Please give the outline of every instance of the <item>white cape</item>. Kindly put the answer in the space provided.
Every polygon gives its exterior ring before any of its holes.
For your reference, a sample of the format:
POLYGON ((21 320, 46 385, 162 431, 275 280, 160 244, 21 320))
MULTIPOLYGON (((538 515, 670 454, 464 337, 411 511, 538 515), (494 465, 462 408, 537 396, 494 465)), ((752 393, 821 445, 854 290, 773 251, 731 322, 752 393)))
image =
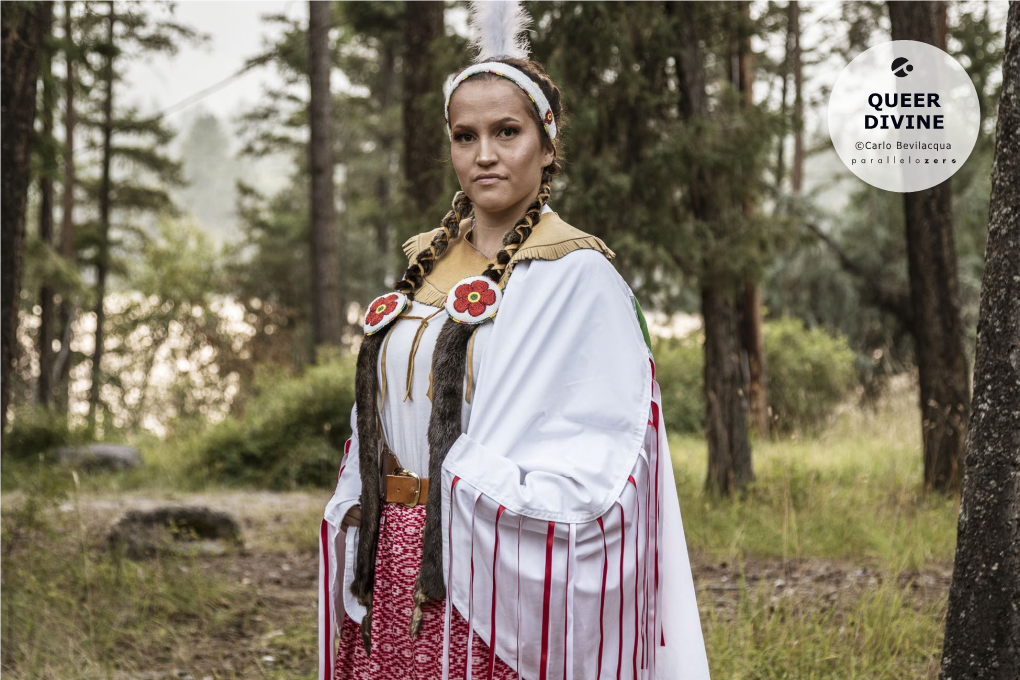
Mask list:
MULTIPOLYGON (((530 260, 519 263, 508 283, 483 356, 467 431, 453 444, 442 470, 444 573, 448 591, 445 649, 449 649, 451 606, 455 606, 498 656, 527 680, 609 678, 708 680, 709 672, 652 357, 644 339, 630 288, 602 253, 583 248, 552 261, 530 260)), ((360 619, 361 612, 344 613, 336 562, 339 521, 347 503, 331 503, 320 527, 320 678, 329 678, 338 616, 360 619)), ((349 446, 348 460, 358 452, 349 446)))

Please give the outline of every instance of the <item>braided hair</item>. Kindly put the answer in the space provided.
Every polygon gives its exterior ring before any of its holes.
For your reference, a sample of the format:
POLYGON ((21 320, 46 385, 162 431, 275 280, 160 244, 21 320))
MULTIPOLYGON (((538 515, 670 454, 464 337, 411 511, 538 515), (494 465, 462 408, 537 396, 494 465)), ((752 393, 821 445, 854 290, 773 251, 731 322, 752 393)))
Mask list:
MULTIPOLYGON (((489 264, 481 274, 498 284, 502 279, 509 262, 530 235, 539 219, 542 209, 549 200, 552 178, 562 173, 562 135, 558 134, 556 140, 549 140, 538 112, 529 101, 528 108, 541 137, 545 144, 552 146, 555 156, 553 161, 543 169, 540 189, 534 202, 529 206, 524 215, 503 237, 503 247, 497 254, 494 262, 489 264)), ((402 278, 396 285, 396 290, 412 299, 415 291, 432 271, 436 262, 447 250, 450 240, 458 237, 461 221, 472 216, 474 212, 473 204, 464 191, 458 191, 454 197, 451 210, 445 215, 441 222, 442 231, 436 234, 429 246, 421 251, 405 271, 402 278)), ((493 60, 510 65, 526 73, 541 89, 548 99, 559 129, 563 130, 561 92, 538 61, 526 59, 506 58, 493 60)), ((501 76, 487 72, 481 72, 470 76, 467 80, 497 81, 506 80, 501 76)))
MULTIPOLYGON (((467 345, 477 325, 451 322, 447 319, 440 330, 433 353, 433 399, 428 432, 430 484, 426 501, 426 520, 423 536, 423 558, 413 591, 414 607, 410 624, 411 635, 417 635, 422 621, 424 604, 447 596, 442 571, 441 472, 446 454, 460 435, 467 345)), ((351 592, 367 610, 361 625, 362 643, 369 654, 374 576, 381 511, 379 457, 380 443, 374 418, 379 350, 388 332, 396 324, 389 324, 377 332, 364 338, 359 353, 356 380, 360 467, 362 477, 361 522, 358 551, 351 592)), ((499 286, 514 255, 531 235, 550 196, 552 178, 562 172, 560 135, 550 141, 538 113, 529 102, 528 106, 541 137, 554 151, 554 160, 543 169, 539 192, 522 217, 503 237, 503 247, 481 273, 499 286)), ((410 299, 448 249, 450 240, 459 237, 460 222, 474 215, 474 206, 465 191, 457 191, 450 210, 441 221, 442 229, 408 267, 394 288, 410 299)), ((527 59, 506 58, 495 60, 515 67, 527 74, 542 90, 548 99, 559 129, 563 127, 561 93, 539 62, 527 59)), ((467 79, 502 80, 498 74, 480 72, 467 79)))

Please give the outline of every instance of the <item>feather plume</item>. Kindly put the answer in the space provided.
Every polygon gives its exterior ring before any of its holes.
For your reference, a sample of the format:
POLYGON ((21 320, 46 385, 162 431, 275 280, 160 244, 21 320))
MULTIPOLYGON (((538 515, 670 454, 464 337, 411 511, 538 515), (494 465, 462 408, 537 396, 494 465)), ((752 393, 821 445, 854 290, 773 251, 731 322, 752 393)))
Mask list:
POLYGON ((521 2, 500 0, 480 1, 470 2, 469 20, 473 36, 470 44, 478 53, 472 62, 477 63, 505 57, 527 59, 530 51, 527 30, 531 20, 521 2))

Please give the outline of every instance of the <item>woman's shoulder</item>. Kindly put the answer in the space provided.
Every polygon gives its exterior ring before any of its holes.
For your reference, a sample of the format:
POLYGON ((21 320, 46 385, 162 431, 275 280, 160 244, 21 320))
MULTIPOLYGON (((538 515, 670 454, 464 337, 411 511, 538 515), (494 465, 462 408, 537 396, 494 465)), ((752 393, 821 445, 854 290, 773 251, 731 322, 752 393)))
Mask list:
POLYGON ((403 251, 408 260, 409 264, 414 261, 420 251, 428 246, 439 233, 443 231, 442 226, 416 234, 407 239, 402 246, 403 251))
POLYGON ((543 214, 532 233, 511 259, 512 264, 522 260, 557 260, 577 250, 595 251, 611 262, 616 255, 603 240, 568 223, 555 212, 548 212, 543 214))

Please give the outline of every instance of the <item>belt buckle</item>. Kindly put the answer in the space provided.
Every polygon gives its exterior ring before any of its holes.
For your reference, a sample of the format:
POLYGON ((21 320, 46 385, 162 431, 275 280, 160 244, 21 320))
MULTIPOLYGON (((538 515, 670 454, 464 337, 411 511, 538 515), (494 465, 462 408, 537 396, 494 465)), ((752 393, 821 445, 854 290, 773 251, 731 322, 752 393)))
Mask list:
POLYGON ((409 503, 405 503, 401 502, 402 505, 413 508, 419 503, 421 491, 421 481, 420 476, 412 471, 400 467, 396 467, 393 472, 395 476, 404 476, 414 478, 417 483, 414 500, 409 503))

